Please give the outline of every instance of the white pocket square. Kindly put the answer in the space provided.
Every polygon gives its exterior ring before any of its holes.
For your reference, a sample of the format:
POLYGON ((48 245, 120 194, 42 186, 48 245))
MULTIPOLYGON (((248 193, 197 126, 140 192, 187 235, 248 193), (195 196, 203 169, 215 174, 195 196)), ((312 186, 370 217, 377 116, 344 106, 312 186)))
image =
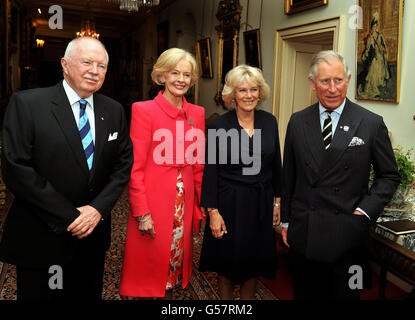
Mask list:
POLYGON ((118 132, 113 132, 115 133, 109 134, 108 141, 116 140, 118 136, 118 132))
POLYGON ((358 146, 366 144, 365 143, 361 138, 357 137, 353 137, 351 141, 348 146, 351 147, 358 146))

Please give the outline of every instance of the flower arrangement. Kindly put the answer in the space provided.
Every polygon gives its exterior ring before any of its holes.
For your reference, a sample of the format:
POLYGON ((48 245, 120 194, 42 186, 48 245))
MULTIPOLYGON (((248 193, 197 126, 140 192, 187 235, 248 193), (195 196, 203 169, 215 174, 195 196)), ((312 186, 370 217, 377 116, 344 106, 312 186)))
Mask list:
POLYGON ((401 188, 405 191, 411 186, 414 179, 415 173, 415 163, 411 160, 412 156, 413 148, 408 149, 406 152, 401 151, 401 148, 395 148, 394 151, 399 173, 401 177, 401 188))

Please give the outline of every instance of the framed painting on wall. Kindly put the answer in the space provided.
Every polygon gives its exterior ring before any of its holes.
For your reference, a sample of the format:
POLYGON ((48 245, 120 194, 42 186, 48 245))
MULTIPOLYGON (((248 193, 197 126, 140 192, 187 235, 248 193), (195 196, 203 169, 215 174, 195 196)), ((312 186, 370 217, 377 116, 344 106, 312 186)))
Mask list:
POLYGON ((244 32, 244 38, 245 52, 246 64, 255 67, 262 69, 261 53, 260 36, 260 29, 255 29, 257 30, 253 30, 244 32))
POLYGON ((216 16, 220 24, 214 27, 218 34, 217 56, 216 73, 217 83, 216 94, 214 99, 217 105, 221 105, 226 109, 225 105, 222 99, 222 90, 224 85, 227 72, 238 65, 239 32, 241 23, 240 23, 242 7, 239 3, 239 0, 220 0, 218 6, 218 10, 216 16))
POLYGON ((206 38, 197 41, 197 53, 200 67, 201 71, 201 77, 204 78, 213 78, 212 65, 211 53, 210 38, 206 38))
POLYGON ((367 1, 359 0, 360 12, 361 16, 359 19, 362 28, 357 29, 356 85, 356 99, 381 101, 399 103, 400 75, 400 68, 402 25, 403 0, 379 0, 367 1))
POLYGON ((294 14, 299 12, 328 4, 328 0, 285 0, 285 14, 290 15, 290 14, 294 14))

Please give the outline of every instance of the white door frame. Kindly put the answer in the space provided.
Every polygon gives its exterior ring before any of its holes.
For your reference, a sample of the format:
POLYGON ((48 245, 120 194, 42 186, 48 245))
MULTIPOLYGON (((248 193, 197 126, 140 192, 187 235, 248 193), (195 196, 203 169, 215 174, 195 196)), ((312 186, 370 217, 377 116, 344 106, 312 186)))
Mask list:
MULTIPOLYGON (((292 103, 294 96, 293 84, 295 73, 285 66, 293 65, 293 59, 295 59, 295 47, 289 44, 298 39, 299 41, 305 37, 315 38, 320 34, 331 32, 333 36, 332 42, 334 50, 342 54, 343 50, 345 23, 346 18, 343 16, 333 18, 292 27, 276 30, 275 35, 274 70, 273 77, 272 112, 278 120, 283 110, 292 110, 292 103)), ((280 126, 280 141, 282 148, 284 144, 286 123, 280 126)))

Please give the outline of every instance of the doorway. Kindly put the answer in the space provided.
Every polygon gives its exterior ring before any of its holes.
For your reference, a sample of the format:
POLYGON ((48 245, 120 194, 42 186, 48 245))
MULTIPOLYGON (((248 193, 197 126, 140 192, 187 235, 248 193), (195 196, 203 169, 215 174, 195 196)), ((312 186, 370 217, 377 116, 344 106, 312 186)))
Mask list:
POLYGON ((290 118, 293 113, 299 111, 316 102, 317 98, 309 85, 308 80, 309 66, 314 55, 321 50, 335 50, 342 53, 342 32, 344 21, 340 16, 336 18, 317 22, 283 29, 276 31, 275 44, 274 77, 273 85, 272 112, 278 118, 280 143, 283 151, 286 129, 290 118))

